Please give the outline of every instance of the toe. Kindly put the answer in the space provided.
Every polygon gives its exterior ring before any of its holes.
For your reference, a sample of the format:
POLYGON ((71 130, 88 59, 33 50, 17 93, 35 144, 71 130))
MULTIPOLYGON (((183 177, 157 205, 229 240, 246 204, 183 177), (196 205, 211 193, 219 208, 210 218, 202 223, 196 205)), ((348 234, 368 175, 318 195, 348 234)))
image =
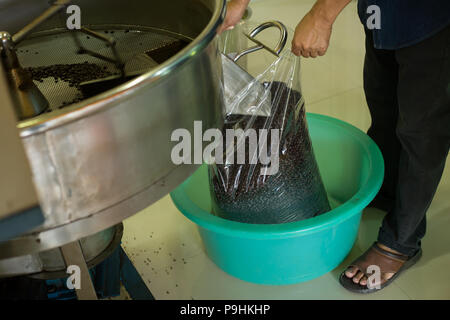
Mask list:
POLYGON ((360 285, 365 286, 367 285, 367 280, 369 279, 365 276, 363 276, 359 282, 360 285))
POLYGON ((352 279, 354 283, 359 283, 359 282, 362 278, 364 275, 362 272, 358 272, 352 279))
POLYGON ((386 281, 393 277, 395 273, 384 273, 383 276, 384 280, 386 281))
POLYGON ((349 267, 345 272, 346 277, 351 278, 353 278, 358 271, 358 268, 356 267, 349 267))

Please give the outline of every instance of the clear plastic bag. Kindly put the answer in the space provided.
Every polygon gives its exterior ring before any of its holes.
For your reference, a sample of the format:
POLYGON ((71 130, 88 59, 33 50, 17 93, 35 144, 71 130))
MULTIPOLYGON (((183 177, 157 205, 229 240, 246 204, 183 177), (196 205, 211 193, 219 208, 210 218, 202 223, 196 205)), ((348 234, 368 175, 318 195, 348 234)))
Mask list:
MULTIPOLYGON (((215 154, 215 162, 209 165, 210 188, 213 201, 213 213, 227 219, 246 223, 265 224, 287 223, 312 217, 330 211, 330 206, 314 155, 305 117, 305 105, 300 86, 300 60, 290 52, 290 48, 286 47, 277 53, 267 47, 272 43, 282 44, 283 31, 278 24, 279 32, 254 32, 256 24, 246 23, 222 34, 220 46, 224 55, 223 59, 230 59, 249 48, 264 44, 264 49, 251 53, 236 61, 243 73, 233 67, 229 70, 229 61, 223 64, 226 107, 224 113, 225 118, 221 136, 226 137, 222 155, 215 154)), ((291 43, 287 37, 283 43, 291 43)))

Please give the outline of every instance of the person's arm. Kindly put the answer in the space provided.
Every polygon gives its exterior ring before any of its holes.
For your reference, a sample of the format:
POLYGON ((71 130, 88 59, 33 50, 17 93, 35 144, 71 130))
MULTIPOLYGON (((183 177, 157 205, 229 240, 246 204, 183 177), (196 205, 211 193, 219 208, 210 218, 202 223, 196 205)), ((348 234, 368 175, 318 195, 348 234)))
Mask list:
POLYGON ((311 57, 323 56, 326 52, 328 48, 332 30, 332 26, 338 15, 352 0, 317 0, 311 10, 305 15, 296 28, 292 44, 292 51, 296 56, 311 57))
POLYGON ((232 0, 228 2, 227 7, 227 11, 225 19, 223 23, 219 28, 217 32, 219 34, 223 32, 225 30, 229 29, 233 27, 241 20, 250 1, 251 0, 232 0))

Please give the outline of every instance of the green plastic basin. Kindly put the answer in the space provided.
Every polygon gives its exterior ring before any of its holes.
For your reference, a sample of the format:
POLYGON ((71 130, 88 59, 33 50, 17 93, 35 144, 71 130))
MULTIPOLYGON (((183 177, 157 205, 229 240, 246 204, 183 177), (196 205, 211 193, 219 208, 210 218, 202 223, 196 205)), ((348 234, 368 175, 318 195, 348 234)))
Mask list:
POLYGON ((377 146, 364 132, 345 122, 326 116, 315 114, 307 114, 309 129, 320 171, 333 209, 323 215, 297 222, 273 225, 261 225, 247 224, 226 220, 211 214, 211 200, 209 188, 207 167, 203 165, 187 180, 171 193, 172 200, 179 210, 189 219, 197 224, 207 255, 220 268, 231 275, 243 280, 255 283, 277 285, 297 283, 313 279, 330 271, 339 265, 348 254, 355 242, 362 212, 375 196, 381 186, 384 174, 384 164, 382 156, 377 146))

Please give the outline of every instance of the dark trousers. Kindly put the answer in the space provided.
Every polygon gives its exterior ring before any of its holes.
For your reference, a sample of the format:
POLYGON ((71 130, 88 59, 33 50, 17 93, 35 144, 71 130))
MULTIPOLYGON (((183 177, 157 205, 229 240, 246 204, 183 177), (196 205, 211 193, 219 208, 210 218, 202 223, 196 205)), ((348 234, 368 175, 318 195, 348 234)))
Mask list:
POLYGON ((441 179, 450 145, 450 25, 443 30, 418 44, 397 50, 381 50, 373 48, 373 40, 370 31, 366 31, 366 52, 364 70, 364 89, 372 120, 368 135, 379 145, 385 160, 385 179, 377 199, 387 205, 388 212, 384 219, 379 232, 378 241, 383 244, 406 255, 412 255, 419 249, 426 230, 426 214, 441 179))

